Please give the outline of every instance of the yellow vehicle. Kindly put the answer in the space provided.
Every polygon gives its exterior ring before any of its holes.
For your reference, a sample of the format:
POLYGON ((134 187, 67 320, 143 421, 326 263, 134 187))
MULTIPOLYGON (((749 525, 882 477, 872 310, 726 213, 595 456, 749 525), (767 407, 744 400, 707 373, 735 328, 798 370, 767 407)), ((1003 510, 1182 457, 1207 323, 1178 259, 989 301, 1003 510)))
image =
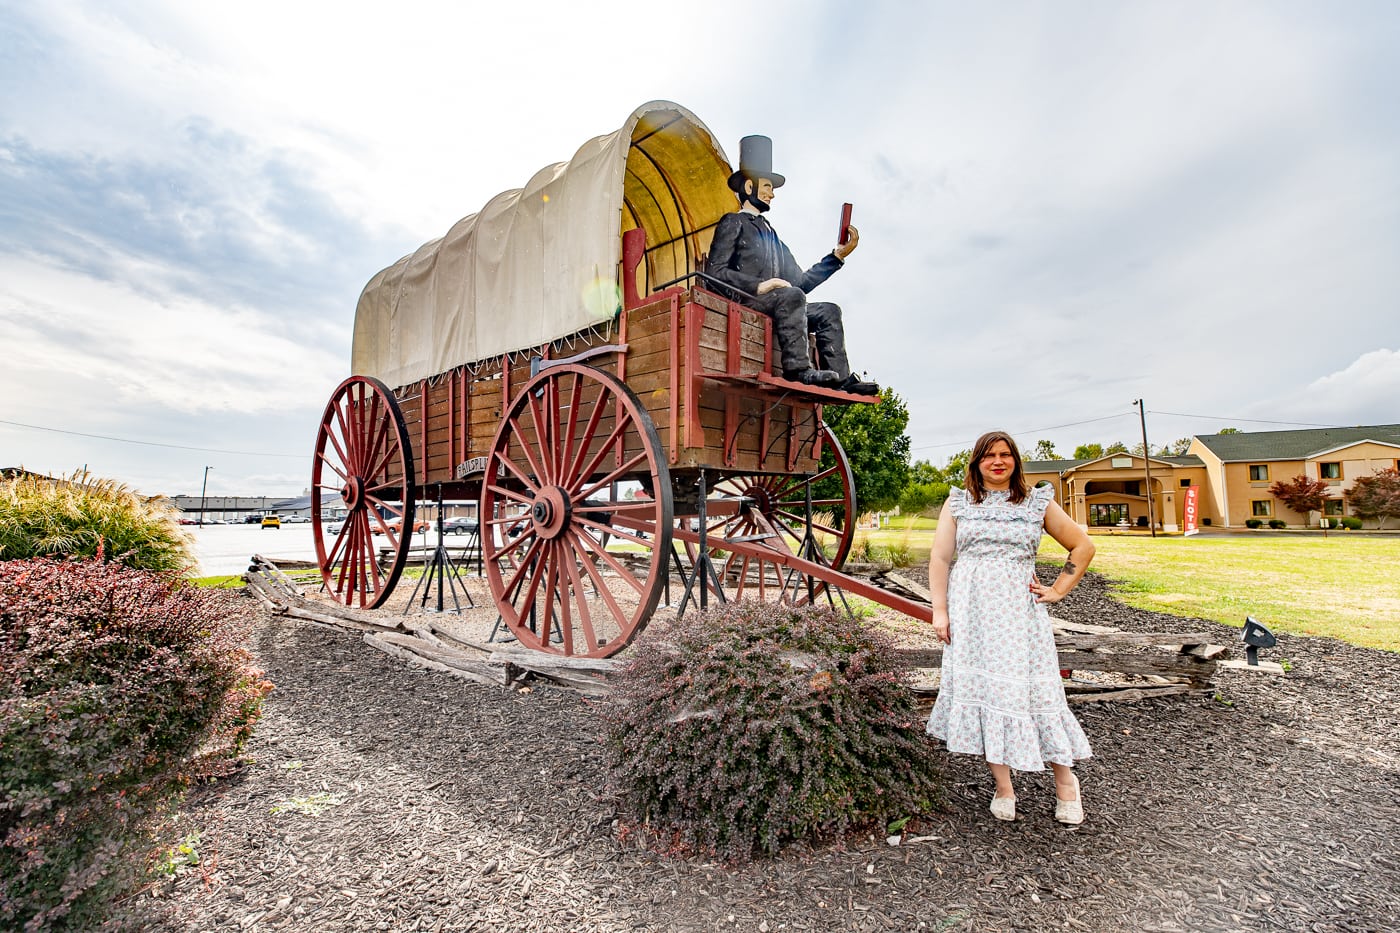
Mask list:
POLYGON ((275 515, 264 516, 261 522, 261 527, 265 529, 268 528, 281 528, 281 519, 275 515))

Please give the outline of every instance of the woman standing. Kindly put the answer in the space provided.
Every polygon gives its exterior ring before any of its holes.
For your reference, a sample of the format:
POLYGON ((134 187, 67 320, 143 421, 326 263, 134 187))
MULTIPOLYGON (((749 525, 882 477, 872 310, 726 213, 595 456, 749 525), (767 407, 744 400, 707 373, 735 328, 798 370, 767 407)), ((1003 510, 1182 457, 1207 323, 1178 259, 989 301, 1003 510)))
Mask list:
POLYGON ((1071 825, 1083 822, 1083 808, 1072 763, 1092 755, 1086 736, 1066 703, 1047 606, 1063 599, 1081 579, 1095 550, 1088 536, 1054 500, 1050 485, 1027 490, 1020 454, 1012 438, 1004 432, 989 432, 977 440, 967 467, 965 489, 954 488, 941 512, 931 556, 930 577, 935 632, 945 645, 939 694, 926 731, 945 741, 950 752, 984 755, 997 786, 989 809, 998 820, 1014 820, 1016 800, 1010 770, 1043 771, 1047 761, 1055 773, 1057 821, 1071 825), (1035 560, 1041 536, 1046 531, 1070 553, 1054 585, 1045 588, 1035 577, 1035 560))

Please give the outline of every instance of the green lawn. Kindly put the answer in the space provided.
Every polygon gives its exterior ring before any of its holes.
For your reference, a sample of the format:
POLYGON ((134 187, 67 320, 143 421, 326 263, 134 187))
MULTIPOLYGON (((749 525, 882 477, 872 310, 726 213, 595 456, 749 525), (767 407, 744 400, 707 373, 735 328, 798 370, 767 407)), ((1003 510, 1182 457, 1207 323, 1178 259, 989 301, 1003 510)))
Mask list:
MULTIPOLYGON (((1115 593, 1130 606, 1182 616, 1206 618, 1238 630, 1250 614, 1275 631, 1335 637, 1361 646, 1400 651, 1400 539, 1330 535, 1326 537, 1174 536, 1095 535, 1096 554, 1091 568, 1116 582, 1115 593)), ((934 519, 896 517, 885 529, 857 531, 857 540, 884 549, 906 549, 913 563, 926 564, 936 523, 934 519)), ((1041 560, 1059 564, 1065 551, 1048 536, 1042 541, 1041 560)))
MULTIPOLYGON (((1238 536, 1160 537, 1094 536, 1097 551, 1091 568, 1118 582, 1114 591, 1130 606, 1179 615, 1207 618, 1238 629, 1250 614, 1275 631, 1335 637, 1357 645, 1400 652, 1400 539, 1333 536, 1268 538, 1238 536)), ((1059 563, 1064 551, 1048 536, 1042 543, 1041 558, 1059 563)))

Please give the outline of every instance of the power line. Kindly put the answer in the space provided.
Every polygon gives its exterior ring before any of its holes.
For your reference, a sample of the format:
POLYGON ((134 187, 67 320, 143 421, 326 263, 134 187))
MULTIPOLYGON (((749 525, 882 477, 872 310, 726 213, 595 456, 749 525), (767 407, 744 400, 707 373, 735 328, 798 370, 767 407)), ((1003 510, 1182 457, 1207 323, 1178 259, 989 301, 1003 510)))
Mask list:
POLYGON ((81 437, 106 440, 139 445, 193 451, 217 453, 230 455, 306 459, 304 455, 264 452, 253 452, 180 445, 147 441, 33 425, 0 419, 0 423, 17 427, 81 437))
MULTIPOLYGON (((1021 436, 1046 431, 1100 422, 1114 419, 1133 414, 1133 412, 1121 412, 1114 414, 1085 420, 1062 424, 1008 432, 1014 436, 1021 436)), ((911 447, 910 451, 949 447, 959 447, 970 448, 975 441, 960 441, 911 447)))
POLYGON ((1150 410, 1151 414, 1203 419, 1204 420, 1227 421, 1313 427, 1323 428, 1346 427, 1345 425, 1310 423, 1295 421, 1283 421, 1234 417, 1212 416, 1150 410))

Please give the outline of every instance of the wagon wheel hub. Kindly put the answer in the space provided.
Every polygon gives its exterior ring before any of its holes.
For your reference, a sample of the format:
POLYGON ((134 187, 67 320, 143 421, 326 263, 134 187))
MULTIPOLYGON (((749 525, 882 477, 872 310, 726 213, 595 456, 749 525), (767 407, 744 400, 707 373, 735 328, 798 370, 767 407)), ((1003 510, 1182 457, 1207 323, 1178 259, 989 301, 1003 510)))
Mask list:
POLYGON ((571 502, 566 492, 558 486, 551 486, 544 489, 537 495, 531 511, 535 532, 543 539, 551 540, 559 537, 569 525, 572 511, 571 502))
POLYGON ((761 514, 768 515, 777 510, 778 502, 768 487, 759 485, 753 485, 744 490, 745 497, 753 500, 753 508, 757 509, 761 514))
POLYGON ((362 477, 350 476, 341 491, 341 495, 347 509, 353 510, 358 508, 363 504, 364 484, 362 477))

